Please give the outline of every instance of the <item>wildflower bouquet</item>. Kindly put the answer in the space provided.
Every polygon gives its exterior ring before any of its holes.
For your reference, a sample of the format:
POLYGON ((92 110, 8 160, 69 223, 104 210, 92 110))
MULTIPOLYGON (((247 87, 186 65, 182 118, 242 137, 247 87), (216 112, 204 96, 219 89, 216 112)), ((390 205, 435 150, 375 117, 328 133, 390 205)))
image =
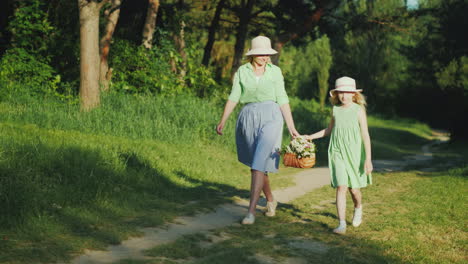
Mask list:
POLYGON ((283 148, 284 157, 283 158, 284 165, 287 166, 301 168, 309 168, 315 166, 315 153, 316 149, 315 144, 311 141, 306 140, 304 137, 300 136, 293 139, 287 146, 283 148))

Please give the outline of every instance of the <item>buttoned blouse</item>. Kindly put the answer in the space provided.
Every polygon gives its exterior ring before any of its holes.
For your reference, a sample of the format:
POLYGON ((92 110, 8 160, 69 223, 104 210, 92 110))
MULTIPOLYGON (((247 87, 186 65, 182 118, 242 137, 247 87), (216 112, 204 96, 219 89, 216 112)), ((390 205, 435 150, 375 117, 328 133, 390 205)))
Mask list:
POLYGON ((280 68, 270 63, 265 66, 265 71, 258 81, 254 72, 254 69, 251 63, 246 63, 239 68, 234 76, 232 89, 228 99, 234 102, 247 103, 269 101, 274 101, 280 105, 290 103, 284 86, 284 79, 280 68))

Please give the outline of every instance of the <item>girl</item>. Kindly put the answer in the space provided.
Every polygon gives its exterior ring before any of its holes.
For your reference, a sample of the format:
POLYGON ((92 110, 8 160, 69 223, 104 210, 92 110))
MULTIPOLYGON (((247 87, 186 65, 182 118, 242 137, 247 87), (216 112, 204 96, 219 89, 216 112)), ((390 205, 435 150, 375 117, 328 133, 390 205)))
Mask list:
POLYGON ((333 108, 332 116, 329 127, 306 137, 311 140, 321 138, 331 134, 328 152, 329 165, 331 176, 331 186, 336 189, 336 202, 339 225, 332 231, 339 234, 344 234, 346 231, 345 213, 346 209, 346 192, 349 188, 354 204, 354 214, 352 224, 356 227, 360 225, 362 221, 362 195, 359 189, 373 183, 371 174, 373 167, 371 160, 371 145, 369 136, 365 109, 366 103, 364 97, 356 87, 355 80, 348 77, 343 77, 336 80, 334 89, 330 91, 331 101, 333 108))

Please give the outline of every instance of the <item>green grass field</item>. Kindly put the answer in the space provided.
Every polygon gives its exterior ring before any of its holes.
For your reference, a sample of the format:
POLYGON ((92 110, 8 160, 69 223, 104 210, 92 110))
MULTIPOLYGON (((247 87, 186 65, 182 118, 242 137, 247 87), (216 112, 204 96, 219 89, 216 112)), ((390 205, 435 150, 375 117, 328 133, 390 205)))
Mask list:
MULTIPOLYGON (((426 173, 414 171, 398 173, 377 174, 375 185, 364 190, 364 223, 356 229, 350 225, 352 214, 352 203, 348 201, 347 219, 349 224, 347 234, 342 236, 331 233, 331 229, 337 224, 333 190, 328 186, 308 194, 289 204, 282 204, 275 218, 258 217, 256 224, 252 226, 237 226, 220 229, 207 234, 201 234, 184 237, 170 244, 148 250, 147 254, 156 258, 140 263, 175 263, 180 260, 192 263, 262 263, 266 260, 272 260, 277 263, 345 263, 466 263, 467 233, 466 198, 468 167, 446 171, 426 173)), ((120 263, 138 263, 132 261, 120 263)))
MULTIPOLYGON (((288 204, 280 204, 276 218, 269 218, 259 215, 255 225, 249 226, 238 225, 216 230, 209 233, 192 235, 183 237, 172 243, 160 246, 147 251, 147 255, 155 259, 141 262, 124 261, 120 264, 141 263, 199 263, 365 263, 466 263, 468 242, 467 207, 466 199, 468 167, 466 165, 456 168, 432 172, 411 171, 395 173, 374 173, 374 184, 363 190, 364 222, 358 229, 351 226, 352 212, 352 201, 348 198, 347 214, 348 228, 346 235, 335 235, 331 231, 337 224, 333 189, 327 186, 306 195, 288 204)), ((467 164, 466 155, 462 164, 467 164)), ((448 149, 444 148, 444 153, 449 153, 448 149)), ((457 155, 456 149, 452 154, 457 155)))
MULTIPOLYGON (((205 101, 195 98, 163 98, 110 94, 103 97, 103 107, 83 114, 77 105, 45 99, 21 98, 0 102, 0 263, 49 263, 68 258, 88 248, 103 248, 109 244, 116 244, 130 236, 138 235, 138 227, 160 225, 182 215, 189 215, 201 210, 207 210, 221 203, 228 202, 235 196, 247 197, 250 180, 248 168, 237 162, 234 138, 235 112, 229 121, 222 137, 216 135, 214 129, 223 108, 223 103, 205 101)), ((421 143, 427 142, 430 136, 428 127, 416 122, 370 118, 369 123, 374 146, 374 158, 398 159, 419 151, 421 143)), ((312 133, 326 126, 329 113, 319 109, 316 103, 292 98, 291 103, 298 129, 302 133, 312 133)), ((288 176, 299 169, 283 169, 280 174, 272 175, 273 187, 282 187, 292 184, 288 176)), ((318 142, 318 165, 326 165, 327 138, 318 142)), ((279 219, 283 221, 296 221, 284 207, 279 219)), ((449 148, 444 151, 444 158, 454 155, 449 148)), ((246 233, 246 229, 233 228, 241 235, 246 233)), ((252 239, 260 239, 258 233, 252 233, 252 239)), ((235 249, 227 253, 240 256, 235 249)), ((284 144, 289 141, 285 135, 284 144)))

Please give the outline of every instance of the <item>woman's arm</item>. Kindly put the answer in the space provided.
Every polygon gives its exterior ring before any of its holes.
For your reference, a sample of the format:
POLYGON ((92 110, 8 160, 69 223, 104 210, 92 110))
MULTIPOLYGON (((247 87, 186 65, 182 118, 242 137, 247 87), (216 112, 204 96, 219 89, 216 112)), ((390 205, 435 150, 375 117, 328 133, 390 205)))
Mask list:
POLYGON ((236 106, 238 102, 234 102, 230 100, 228 100, 225 106, 222 117, 216 128, 217 133, 220 135, 224 134, 222 132, 222 131, 225 125, 225 124, 229 117, 232 112, 236 106))
POLYGON ((295 127, 291 111, 289 103, 285 103, 280 106, 281 111, 284 119, 288 128, 290 134, 292 138, 294 138, 301 135, 297 132, 297 131, 295 127))
POLYGON ((359 112, 358 115, 359 122, 360 126, 361 134, 363 141, 366 154, 365 166, 365 170, 368 174, 372 172, 373 168, 371 156, 371 147, 370 136, 369 136, 367 120, 365 109, 362 108, 359 112))
POLYGON ((318 139, 323 137, 328 136, 330 135, 333 129, 334 125, 334 119, 333 114, 330 120, 330 122, 328 126, 328 127, 315 133, 311 135, 305 136, 306 139, 311 140, 318 139))

